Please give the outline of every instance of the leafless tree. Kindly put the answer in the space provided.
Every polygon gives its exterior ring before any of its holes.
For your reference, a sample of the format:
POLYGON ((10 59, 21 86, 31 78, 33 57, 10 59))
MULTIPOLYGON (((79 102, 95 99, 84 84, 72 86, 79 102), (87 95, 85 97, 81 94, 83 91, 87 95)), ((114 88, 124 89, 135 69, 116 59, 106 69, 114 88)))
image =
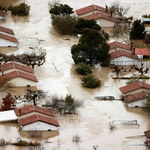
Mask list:
POLYGON ((24 97, 28 102, 33 101, 33 104, 36 105, 37 105, 37 101, 46 97, 46 92, 45 92, 41 90, 34 91, 30 90, 27 91, 29 92, 25 95, 24 96, 24 97))
POLYGON ((147 74, 149 70, 149 66, 144 66, 144 62, 141 61, 138 65, 133 66, 133 69, 137 70, 140 74, 142 76, 145 74, 147 74))
POLYGON ((45 62, 46 55, 46 51, 44 49, 40 48, 36 48, 36 50, 34 49, 31 54, 26 53, 26 54, 17 55, 11 54, 13 55, 9 55, 1 54, 0 52, 0 66, 5 63, 9 61, 19 62, 32 67, 33 69, 36 66, 40 66, 44 64, 45 62))
POLYGON ((2 77, 0 77, 0 91, 4 91, 12 89, 12 88, 15 86, 11 83, 8 82, 10 81, 2 77))
POLYGON ((130 6, 128 5, 124 6, 118 1, 117 1, 113 3, 112 4, 110 8, 111 12, 112 10, 114 14, 119 17, 124 17, 128 12, 130 8, 130 6))
POLYGON ((65 98, 56 96, 57 95, 55 95, 51 97, 49 101, 48 100, 46 106, 51 107, 53 110, 62 114, 73 114, 77 113, 77 109, 81 108, 81 106, 82 108, 84 104, 83 101, 72 97, 71 95, 67 95, 65 98))

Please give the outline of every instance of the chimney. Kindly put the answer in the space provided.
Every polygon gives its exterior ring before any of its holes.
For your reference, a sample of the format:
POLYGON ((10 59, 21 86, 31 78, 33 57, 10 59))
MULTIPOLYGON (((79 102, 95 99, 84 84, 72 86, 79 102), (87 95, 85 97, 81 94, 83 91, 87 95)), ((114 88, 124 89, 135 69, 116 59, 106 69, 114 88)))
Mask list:
POLYGON ((108 12, 108 6, 106 5, 105 4, 106 12, 108 12))
POLYGON ((21 109, 19 109, 19 117, 21 114, 21 109))
POLYGON ((132 49, 132 54, 135 55, 135 48, 132 49))
POLYGON ((133 42, 130 42, 131 48, 131 52, 133 48, 133 42))
POLYGON ((110 14, 111 18, 112 17, 113 11, 111 9, 110 14))

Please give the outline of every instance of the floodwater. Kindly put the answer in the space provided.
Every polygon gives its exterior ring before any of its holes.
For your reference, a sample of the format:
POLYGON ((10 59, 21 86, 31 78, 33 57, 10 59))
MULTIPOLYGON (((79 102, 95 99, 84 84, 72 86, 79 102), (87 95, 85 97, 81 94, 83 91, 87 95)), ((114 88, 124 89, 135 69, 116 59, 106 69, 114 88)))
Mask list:
MULTIPOLYGON (((8 13, 7 22, 0 24, 3 26, 8 27, 13 29, 17 37, 24 39, 27 38, 39 39, 41 41, 39 46, 43 47, 46 51, 47 55, 45 65, 34 69, 39 79, 38 88, 49 92, 47 94, 59 94, 63 96, 69 93, 78 98, 84 100, 84 106, 77 115, 61 115, 57 114, 57 118, 61 126, 58 133, 51 132, 43 133, 42 138, 38 139, 42 142, 43 149, 48 150, 95 150, 93 149, 102 150, 110 150, 110 148, 114 150, 131 150, 135 149, 146 150, 148 149, 143 145, 145 138, 125 138, 131 136, 143 135, 143 131, 150 129, 150 110, 139 108, 128 108, 125 104, 120 101, 98 101, 93 97, 97 96, 108 95, 118 98, 120 97, 119 87, 124 86, 127 80, 113 80, 110 74, 111 72, 109 68, 105 67, 104 68, 97 66, 94 69, 94 74, 102 81, 101 87, 94 89, 83 88, 80 83, 81 76, 76 74, 74 70, 75 68, 72 58, 71 59, 70 47, 78 42, 77 37, 61 36, 53 31, 51 24, 51 20, 48 11, 48 4, 49 0, 26 0, 25 2, 31 6, 30 14, 29 18, 14 18, 8 13), (134 126, 117 126, 114 130, 110 130, 109 123, 114 120, 137 120, 140 127, 134 126), (80 142, 73 142, 73 137, 80 137, 80 142)), ((1 138, 8 140, 15 140, 20 136, 25 139, 31 140, 26 133, 19 132, 17 124, 8 124, 0 124, 1 138)), ((109 0, 87 0, 61 0, 61 2, 69 4, 72 7, 76 9, 86 5, 95 3, 104 6, 105 2, 109 3, 109 0)), ((143 14, 148 11, 144 9, 146 1, 140 4, 140 1, 132 0, 132 5, 138 6, 138 12, 134 13, 136 17, 140 14, 143 14)), ((27 46, 21 45, 18 50, 7 50, 6 53, 15 53, 32 52, 27 46)), ((4 147, 0 147, 0 150, 19 150, 30 149, 30 148, 11 146, 6 146, 4 147)), ((132 14, 133 10, 129 13, 132 14)), ((23 0, 17 1, 22 2, 23 0)))

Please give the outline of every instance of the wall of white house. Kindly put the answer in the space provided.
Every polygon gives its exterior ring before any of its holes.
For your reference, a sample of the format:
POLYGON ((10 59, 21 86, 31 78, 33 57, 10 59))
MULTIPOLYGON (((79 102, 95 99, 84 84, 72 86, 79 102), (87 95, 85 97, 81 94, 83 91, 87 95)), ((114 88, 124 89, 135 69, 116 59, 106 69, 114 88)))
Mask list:
POLYGON ((130 103, 126 104, 130 107, 147 107, 147 99, 145 98, 146 99, 141 99, 141 100, 130 103))
POLYGON ((114 52, 118 50, 123 50, 123 51, 132 53, 132 51, 121 48, 117 48, 109 50, 109 54, 110 53, 114 52))
POLYGON ((0 40, 0 47, 17 47, 18 45, 18 43, 15 43, 7 40, 1 39, 0 40))
POLYGON ((0 16, 0 20, 5 21, 6 19, 6 17, 4 17, 0 16))
POLYGON ((39 121, 38 121, 36 122, 35 122, 31 124, 23 126, 22 125, 22 130, 25 131, 44 131, 53 130, 51 131, 56 130, 54 131, 58 130, 58 127, 55 126, 50 124, 39 121))
POLYGON ((35 87, 36 87, 36 82, 23 78, 19 77, 15 77, 17 78, 14 78, 8 81, 11 83, 15 86, 18 87, 26 87, 28 85, 35 87))
POLYGON ((148 92, 150 92, 150 90, 142 88, 135 90, 130 92, 126 94, 122 94, 125 96, 130 95, 128 94, 133 94, 138 93, 143 91, 148 92))
POLYGON ((125 56, 120 56, 122 57, 115 58, 110 61, 110 64, 117 65, 136 65, 138 61, 138 60, 133 59, 125 56))
POLYGON ((40 115, 51 118, 56 118, 54 117, 53 117, 46 115, 42 113, 36 112, 31 112, 27 114, 25 114, 23 115, 18 118, 23 118, 33 115, 38 114, 36 115, 40 115))
POLYGON ((115 24, 113 21, 110 21, 105 19, 99 18, 101 19, 97 19, 96 22, 102 27, 113 28, 115 24))

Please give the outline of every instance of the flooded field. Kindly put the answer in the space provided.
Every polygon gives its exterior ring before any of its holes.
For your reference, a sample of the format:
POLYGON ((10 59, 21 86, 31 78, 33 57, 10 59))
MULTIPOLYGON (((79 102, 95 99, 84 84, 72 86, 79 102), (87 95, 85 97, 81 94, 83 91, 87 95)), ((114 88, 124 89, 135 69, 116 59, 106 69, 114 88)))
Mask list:
MULTIPOLYGON (((7 22, 0 24, 3 26, 13 29, 17 37, 38 39, 41 41, 39 45, 45 49, 47 54, 45 63, 42 67, 35 68, 35 72, 39 80, 37 87, 46 91, 50 94, 59 94, 63 96, 69 93, 78 98, 84 100, 84 108, 81 109, 77 115, 61 115, 57 114, 57 118, 61 126, 58 133, 48 132, 43 133, 41 138, 37 140, 41 141, 43 150, 120 150, 148 150, 144 145, 145 137, 135 138, 125 138, 132 136, 143 135, 145 130, 150 129, 150 110, 139 108, 128 108, 122 101, 98 101, 93 97, 108 95, 113 96, 118 99, 120 95, 119 87, 124 86, 127 80, 113 80, 110 75, 111 71, 108 67, 104 67, 96 66, 93 71, 96 76, 103 82, 100 88, 90 89, 83 88, 80 83, 81 76, 77 75, 74 70, 75 68, 72 58, 71 59, 70 47, 78 42, 77 37, 61 36, 54 32, 51 23, 48 4, 49 0, 25 0, 31 7, 30 15, 28 19, 14 18, 8 13, 7 22), (109 124, 112 120, 137 120, 140 127, 134 125, 130 126, 124 126, 118 125, 115 129, 111 130, 109 124), (73 137, 79 137, 79 142, 74 142, 73 137)), ((6 123, 4 124, 0 124, 0 128, 1 138, 8 140, 15 140, 20 137, 30 140, 35 140, 26 133, 21 132, 18 128, 17 124, 10 124, 6 123)), ((93 3, 98 4, 103 6, 110 1, 107 0, 104 1, 100 0, 89 1, 84 0, 82 1, 76 0, 61 0, 60 2, 66 3, 76 9, 93 3)), ((15 54, 32 51, 28 48, 29 45, 22 45, 17 49, 8 49, 4 52, 7 54, 12 53, 17 53, 15 54)), ((4 147, 0 147, 0 150, 32 150, 32 147, 26 147, 6 146, 4 147)), ((140 4, 136 1, 132 1, 132 5, 136 4, 141 7, 135 15, 138 16, 145 9, 141 9, 145 6, 146 1, 140 4)), ((150 5, 148 2, 146 6, 150 5)), ((19 2, 24 2, 23 0, 19 2)), ((130 13, 132 14, 133 10, 130 13)))

